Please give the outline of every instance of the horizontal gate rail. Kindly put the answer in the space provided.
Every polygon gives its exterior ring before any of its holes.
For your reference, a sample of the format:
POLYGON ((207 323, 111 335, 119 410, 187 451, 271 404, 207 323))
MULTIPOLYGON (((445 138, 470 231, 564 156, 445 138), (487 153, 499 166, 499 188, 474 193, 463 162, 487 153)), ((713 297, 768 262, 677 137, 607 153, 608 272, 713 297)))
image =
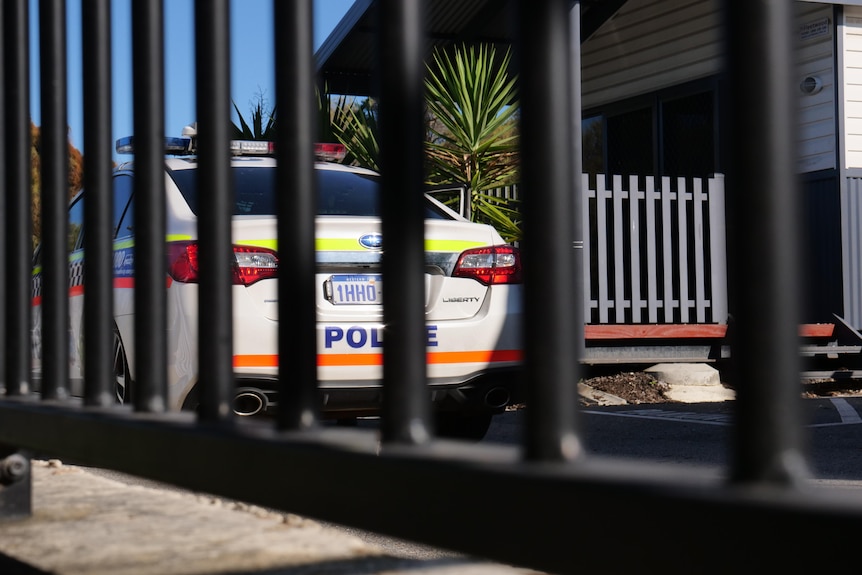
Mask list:
MULTIPOLYGON (((133 0, 135 127, 139 181, 138 241, 150 247, 136 252, 136 306, 146 311, 136 329, 136 356, 147 364, 140 374, 133 406, 106 405, 108 368, 89 373, 83 398, 67 398, 68 347, 55 343, 42 361, 55 367, 45 395, 33 392, 31 378, 30 167, 28 18, 37 16, 48 31, 63 19, 63 0, 43 0, 38 14, 28 15, 29 0, 6 0, 2 5, 2 217, 0 281, 4 349, 0 414, 0 516, 26 515, 31 507, 29 460, 34 454, 52 456, 553 573, 609 572, 724 573, 750 569, 822 571, 844 566, 842 555, 812 549, 812 537, 835 549, 852 549, 862 526, 862 497, 810 488, 801 414, 795 206, 792 3, 774 0, 723 3, 726 27, 731 142, 727 178, 729 295, 734 321, 730 326, 735 400, 734 438, 728 470, 720 470, 592 456, 583 438, 575 385, 581 376, 576 352, 584 342, 583 305, 569 297, 582 279, 573 254, 585 185, 571 171, 570 159, 581 150, 572 139, 572 74, 569 57, 580 45, 576 0, 518 0, 524 229, 526 430, 517 448, 452 441, 435 438, 425 385, 421 213, 400 191, 422 188, 422 92, 424 0, 377 0, 385 233, 395 241, 384 262, 385 283, 404 297, 387 299, 382 432, 320 426, 311 398, 317 388, 306 342, 314 340, 314 314, 298 316, 294 331, 280 331, 282 363, 281 390, 293 403, 272 423, 236 419, 225 406, 230 382, 230 304, 225 297, 225 188, 200 219, 201 259, 211 263, 200 290, 212 289, 210 333, 201 333, 202 361, 208 361, 200 412, 171 412, 165 406, 164 181, 161 146, 164 106, 161 1, 133 0)), ((315 295, 306 283, 314 260, 308 184, 312 130, 302 111, 312 109, 311 0, 276 1, 272 21, 278 32, 277 106, 285 121, 277 150, 280 182, 291 182, 278 214, 297 225, 278 228, 298 246, 299 276, 293 292, 280 292, 279 317, 293 317, 289 299, 312 311, 315 295)), ((697 284, 687 292, 667 277, 637 295, 607 284, 607 299, 630 300, 624 313, 604 301, 597 304, 616 320, 628 314, 678 313, 718 321, 720 289, 707 287, 705 261, 687 248, 668 253, 668 229, 683 220, 680 195, 703 202, 703 183, 670 191, 664 185, 641 192, 656 199, 654 224, 664 228, 653 257, 694 267, 697 284)), ((228 0, 196 3, 197 83, 201 163, 217 181, 229 119, 228 0)), ((98 14, 84 19, 85 35, 108 51, 109 0, 84 0, 98 14)), ((44 264, 44 293, 63 293, 68 285, 59 241, 44 264)), ((604 244, 602 257, 618 277, 627 273, 611 251, 646 248, 615 223, 613 244, 604 244)), ((111 269, 110 248, 87 243, 87 281, 104 282, 111 269)), ((94 107, 85 119, 88 146, 104 146, 111 116, 94 107)), ((54 82, 65 74, 62 56, 42 57, 43 105, 54 82)), ((102 70, 85 78, 89 97, 105 98, 110 58, 91 59, 102 70)), ((40 327, 65 332, 65 298, 55 297, 54 322, 40 327)), ((621 223, 623 192, 600 190, 621 223)), ((695 219, 670 235, 679 242, 705 224, 695 219)), ((47 133, 58 134, 64 118, 44 113, 47 133)), ((43 51, 64 49, 57 38, 42 38, 43 51)), ((55 158, 42 171, 63 174, 62 160, 55 158)), ((105 341, 104 324, 91 326, 94 340, 105 341)), ((86 170, 108 170, 105 161, 88 163, 86 170)), ((87 222, 106 222, 106 214, 92 212, 87 222)), ((86 361, 111 361, 95 352, 86 361)), ((723 225, 711 222, 713 234, 723 233, 723 225)))
POLYGON ((841 548, 855 541, 862 518, 862 501, 846 492, 810 492, 789 488, 765 490, 763 485, 726 487, 726 479, 696 467, 652 464, 592 457, 576 464, 542 463, 525 464, 519 448, 439 441, 427 446, 381 445, 374 434, 336 429, 283 434, 268 427, 252 425, 233 430, 203 429, 188 415, 118 416, 115 411, 71 412, 63 407, 17 403, 3 405, 0 434, 6 441, 51 449, 83 464, 103 465, 125 472, 201 491, 497 560, 557 573, 604 573, 608 570, 673 573, 728 573, 744 565, 774 569, 807 568, 821 571, 843 555, 811 550, 811 537, 841 548))

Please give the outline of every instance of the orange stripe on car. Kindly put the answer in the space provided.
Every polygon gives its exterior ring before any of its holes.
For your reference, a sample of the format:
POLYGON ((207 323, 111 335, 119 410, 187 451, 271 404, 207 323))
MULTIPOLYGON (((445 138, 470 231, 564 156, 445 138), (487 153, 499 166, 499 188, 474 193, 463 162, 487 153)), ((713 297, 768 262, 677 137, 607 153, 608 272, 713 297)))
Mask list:
POLYGON ((489 363, 500 362, 521 361, 524 353, 520 350, 482 350, 480 351, 442 352, 433 352, 427 354, 427 363, 432 364, 471 363, 489 363))
POLYGON ((278 355, 274 354, 258 354, 256 355, 234 355, 234 359, 233 363, 234 367, 278 367, 278 355))
MULTIPOLYGON (((523 352, 519 350, 484 350, 480 351, 442 352, 429 352, 426 359, 428 364, 480 363, 514 362, 523 360, 523 352)), ((319 354, 317 361, 318 366, 325 367, 353 366, 371 366, 383 364, 383 354, 375 353, 373 354, 319 354)), ((234 367, 278 367, 278 356, 274 354, 266 355, 234 355, 234 367)))
POLYGON ((318 366, 375 366, 383 364, 383 354, 375 353, 373 354, 318 354, 317 361, 318 366))

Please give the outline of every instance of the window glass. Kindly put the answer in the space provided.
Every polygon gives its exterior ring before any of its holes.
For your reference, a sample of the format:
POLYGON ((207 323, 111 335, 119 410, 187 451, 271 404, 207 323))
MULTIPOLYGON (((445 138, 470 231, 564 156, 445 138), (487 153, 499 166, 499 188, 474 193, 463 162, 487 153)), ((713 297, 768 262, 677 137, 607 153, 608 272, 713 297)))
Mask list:
POLYGON ((127 174, 119 174, 113 178, 114 200, 114 213, 113 217, 114 237, 119 238, 129 237, 133 235, 133 205, 130 201, 133 193, 133 178, 127 174))
POLYGON ((608 175, 655 175, 654 164, 653 112, 651 108, 643 108, 613 116, 607 117, 607 164, 606 168, 608 175))
MULTIPOLYGON (((332 170, 316 170, 318 181, 318 215, 380 216, 379 195, 379 177, 332 170)), ((276 210, 275 199, 275 186, 276 168, 244 167, 239 166, 232 169, 234 181, 234 193, 235 201, 233 215, 274 215, 276 210)), ((192 211, 197 215, 201 200, 201 193, 198 186, 197 169, 175 170, 170 174, 192 211)), ((441 219, 449 218, 429 203, 426 204, 425 217, 429 219, 441 219)))
POLYGON ((582 120, 584 172, 591 174, 687 177, 707 177, 721 170, 718 149, 717 109, 715 103, 717 86, 699 83, 691 86, 680 87, 633 98, 627 101, 608 105, 606 109, 591 110, 582 120))
POLYGON ((70 206, 69 213, 68 248, 70 252, 78 249, 82 249, 83 237, 84 207, 83 194, 70 206))
POLYGON ((705 177, 715 172, 715 149, 713 101, 712 93, 708 92, 662 102, 662 142, 663 174, 676 176, 705 177))
POLYGON ((603 116, 592 116, 594 117, 584 118, 582 122, 583 172, 593 175, 601 173, 605 173, 604 168, 604 155, 603 144, 604 140, 603 131, 603 116))

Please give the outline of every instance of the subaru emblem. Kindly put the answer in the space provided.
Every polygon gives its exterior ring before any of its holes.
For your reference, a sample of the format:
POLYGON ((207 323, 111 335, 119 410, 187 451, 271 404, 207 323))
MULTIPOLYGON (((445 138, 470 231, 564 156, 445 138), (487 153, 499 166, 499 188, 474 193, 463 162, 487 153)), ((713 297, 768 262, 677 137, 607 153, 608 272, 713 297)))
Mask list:
POLYGON ((382 235, 378 233, 363 234, 358 240, 360 245, 365 248, 371 250, 380 250, 382 247, 382 235))

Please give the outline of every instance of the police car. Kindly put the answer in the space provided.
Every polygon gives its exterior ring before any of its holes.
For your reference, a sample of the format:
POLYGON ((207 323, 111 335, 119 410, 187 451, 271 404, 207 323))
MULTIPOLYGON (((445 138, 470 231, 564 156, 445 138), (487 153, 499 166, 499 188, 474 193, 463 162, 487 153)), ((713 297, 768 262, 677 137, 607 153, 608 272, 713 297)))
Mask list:
MULTIPOLYGON (((521 358, 521 263, 518 249, 505 243, 493 227, 470 222, 427 194, 425 211, 427 355, 428 381, 441 435, 483 437, 493 415, 517 398, 521 358)), ((318 382, 321 412, 326 418, 344 420, 378 413, 381 406, 383 299, 378 173, 333 162, 317 161, 315 167, 319 193, 316 223, 318 382)), ((276 248, 275 163, 268 144, 260 142, 233 142, 232 169, 235 199, 231 230, 237 269, 233 287, 234 327, 235 413, 247 416, 270 413, 277 408, 278 323, 277 282, 290 258, 287 246, 276 248)), ((173 409, 193 409, 196 405, 198 374, 198 283, 196 218, 207 191, 200 189, 193 137, 167 138, 166 161, 168 285, 168 395, 173 409)), ((134 164, 120 164, 114 172, 115 368, 118 401, 130 399, 137 366, 134 350, 134 164)), ((70 204, 71 327, 72 379, 82 378, 82 313, 84 296, 80 269, 83 258, 83 191, 70 204)), ((37 294, 40 272, 34 267, 34 349, 38 355, 39 302, 37 294)), ((131 138, 117 141, 118 153, 133 153, 131 138)))

